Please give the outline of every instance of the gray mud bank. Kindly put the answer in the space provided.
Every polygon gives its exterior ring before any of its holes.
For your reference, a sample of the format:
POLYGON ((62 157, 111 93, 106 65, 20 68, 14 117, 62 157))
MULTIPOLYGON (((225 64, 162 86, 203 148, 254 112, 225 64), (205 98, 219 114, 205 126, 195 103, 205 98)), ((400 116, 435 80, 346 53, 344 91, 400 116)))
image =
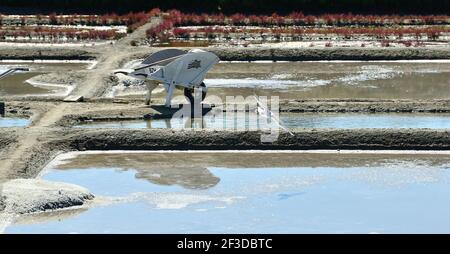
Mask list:
POLYGON ((340 113, 345 113, 350 112, 355 113, 359 112, 368 113, 411 113, 415 112, 424 113, 450 113, 450 100, 368 100, 355 100, 349 99, 347 100, 294 100, 281 102, 280 109, 283 112, 294 112, 299 113, 303 112, 314 113, 329 113, 333 112, 340 113))
POLYGON ((0 153, 8 146, 17 141, 17 134, 16 130, 3 130, 1 131, 0 132, 0 153))
MULTIPOLYGON (((18 130, 14 128, 9 128, 9 130, 0 130, 0 161, 6 157, 7 155, 8 150, 17 143, 18 135, 20 135, 18 130)), ((0 171, 0 180, 2 175, 0 171)))
MULTIPOLYGON (((388 60, 415 60, 438 59, 450 59, 450 46, 443 48, 435 48, 431 47, 423 48, 364 48, 350 47, 328 48, 282 48, 254 47, 207 47, 202 49, 215 53, 222 61, 313 61, 342 60, 365 61, 388 60)), ((149 52, 141 52, 133 55, 137 58, 145 58, 148 54, 164 49, 149 49, 149 52)), ((184 49, 189 50, 189 48, 184 49)))
POLYGON ((7 179, 36 177, 41 169, 60 152, 96 150, 240 150, 307 150, 312 149, 337 150, 341 149, 360 150, 450 150, 450 131, 444 130, 383 129, 355 129, 349 130, 311 129, 301 129, 293 131, 294 136, 284 132, 280 132, 273 142, 262 142, 262 135, 269 135, 260 131, 228 131, 206 130, 199 131, 187 130, 141 129, 113 129, 71 130, 67 129, 32 150, 22 162, 17 164, 17 169, 13 175, 6 176, 7 179))
POLYGON ((262 60, 285 61, 310 61, 333 60, 360 60, 364 61, 373 60, 408 60, 431 59, 450 59, 450 48, 389 48, 353 48, 322 48, 318 49, 312 48, 229 48, 207 48, 207 50, 217 54, 222 61, 253 61, 262 60))
MULTIPOLYGON (((281 61, 310 61, 333 60, 359 60, 363 61, 376 60, 409 60, 432 59, 450 59, 450 48, 357 48, 353 47, 345 48, 278 48, 256 47, 252 48, 236 47, 209 47, 204 49, 217 54, 222 61, 256 61, 260 60, 281 61)), ((84 48, 78 48, 57 46, 59 47, 0 47, 0 59, 31 60, 91 60, 98 57, 98 47, 84 48)), ((130 57, 137 58, 144 58, 152 53, 163 49, 147 48, 137 47, 136 51, 130 50, 130 57)))
POLYGON ((80 206, 93 199, 94 195, 84 188, 76 185, 64 183, 30 179, 14 179, 3 184, 0 197, 0 210, 10 214, 23 214, 50 211, 58 209, 67 208, 75 206, 80 206))
POLYGON ((5 103, 6 108, 5 109, 5 113, 7 116, 24 117, 30 117, 33 115, 33 111, 31 107, 31 106, 26 103, 18 103, 14 102, 12 103, 6 102, 8 103, 5 103))
MULTIPOLYGON (((274 142, 262 142, 261 137, 268 134, 260 131, 197 131, 147 130, 122 130, 100 129, 98 130, 89 130, 77 131, 57 143, 65 142, 71 150, 162 150, 166 149, 183 150, 193 150, 208 149, 212 150, 233 149, 272 149, 276 150, 297 149, 301 150, 310 149, 354 149, 377 150, 381 149, 404 150, 450 150, 450 132, 446 130, 415 130, 409 129, 399 130, 385 129, 369 130, 363 129, 347 130, 309 129, 293 131, 293 135, 281 131, 274 142)), ((53 148, 57 144, 48 144, 53 148)))
POLYGON ((63 47, 34 47, 36 46, 24 47, 25 46, 15 47, 5 46, 0 48, 0 60, 4 59, 13 60, 92 60, 96 59, 97 55, 92 49, 79 48, 63 47))

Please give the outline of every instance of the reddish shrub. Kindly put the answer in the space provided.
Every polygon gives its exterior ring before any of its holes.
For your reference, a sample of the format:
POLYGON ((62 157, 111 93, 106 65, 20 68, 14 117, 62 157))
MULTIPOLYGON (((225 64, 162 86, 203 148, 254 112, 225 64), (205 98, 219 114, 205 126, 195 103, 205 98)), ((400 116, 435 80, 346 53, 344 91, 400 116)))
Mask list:
POLYGON ((234 25, 244 25, 245 23, 246 16, 242 14, 238 13, 235 14, 230 17, 231 23, 229 24, 234 25))
POLYGON ((407 47, 411 47, 413 45, 412 41, 402 41, 401 43, 407 47))
POLYGON ((159 8, 155 8, 151 10, 150 9, 149 16, 153 17, 154 16, 159 16, 161 14, 161 10, 159 8))
POLYGON ((180 28, 174 28, 172 32, 175 37, 183 38, 187 38, 186 39, 190 37, 190 34, 192 31, 188 29, 180 28))
POLYGON ((436 28, 429 28, 424 32, 426 32, 428 39, 432 40, 436 40, 440 37, 441 33, 441 30, 436 28))
POLYGON ((58 20, 56 15, 57 14, 53 12, 53 14, 52 12, 49 16, 49 21, 51 25, 56 25, 58 24, 58 20))

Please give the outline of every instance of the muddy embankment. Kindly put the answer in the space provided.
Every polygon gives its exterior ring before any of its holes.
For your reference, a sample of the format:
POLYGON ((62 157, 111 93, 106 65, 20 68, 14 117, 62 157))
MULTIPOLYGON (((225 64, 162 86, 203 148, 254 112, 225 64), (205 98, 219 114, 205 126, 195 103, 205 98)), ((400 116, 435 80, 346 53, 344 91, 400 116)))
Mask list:
MULTIPOLYGON (((279 136, 274 132, 275 137, 274 142, 262 142, 262 135, 268 138, 270 133, 263 133, 259 131, 230 131, 208 130, 197 131, 193 130, 123 129, 71 129, 66 128, 53 131, 52 137, 43 137, 42 143, 32 149, 18 165, 13 175, 3 176, 9 179, 35 177, 45 165, 55 157, 58 153, 72 151, 101 150, 237 150, 269 150, 293 150, 326 149, 337 150, 341 149, 376 150, 450 150, 450 131, 446 130, 380 129, 337 130, 325 129, 300 129, 293 131, 293 135, 280 131, 279 136)), ((11 140, 2 139, 5 144, 11 140)))
MULTIPOLYGON (((256 47, 209 47, 204 49, 217 54, 222 61, 256 61, 260 60, 279 61, 309 61, 332 60, 408 60, 431 59, 450 59, 450 47, 446 48, 435 48, 431 47, 417 48, 359 48, 351 47, 329 48, 278 48, 256 47)), ((54 47, 24 46, 16 47, 4 46, 0 48, 0 59, 25 60, 91 60, 97 58, 99 47, 66 47, 62 46, 54 47)), ((162 48, 140 47, 130 47, 130 57, 125 60, 130 60, 134 58, 144 58, 152 53, 164 49, 162 48)))
POLYGON ((94 195, 84 188, 76 185, 59 182, 54 182, 32 179, 14 179, 3 184, 0 199, 0 213, 3 209, 7 214, 24 214, 48 211, 76 206, 81 206, 90 200, 94 199, 94 195))
MULTIPOLYGON (((409 129, 399 130, 387 129, 371 130, 367 129, 349 130, 307 129, 293 131, 293 135, 281 131, 275 141, 265 143, 261 141, 261 136, 270 134, 259 131, 224 131, 204 130, 200 131, 184 130, 123 130, 99 129, 97 130, 84 130, 74 131, 69 135, 62 138, 61 142, 66 143, 66 147, 72 150, 159 150, 167 149, 186 150, 206 149, 210 150, 233 149, 273 149, 277 150, 296 149, 302 150, 307 149, 349 149, 378 150, 382 149, 405 150, 419 149, 424 150, 450 150, 450 132, 446 130, 413 130, 409 129)), ((49 143, 50 148, 57 145, 49 143)))
POLYGON ((286 100, 280 102, 280 111, 284 112, 309 113, 347 113, 345 112, 354 113, 434 113, 450 113, 450 100, 384 100, 362 99, 358 100, 352 99, 337 99, 317 100, 311 99, 313 100, 286 100))
MULTIPOLYGON (((222 61, 313 61, 336 60, 372 61, 379 60, 413 60, 436 59, 450 59, 450 46, 445 48, 430 47, 414 48, 365 48, 347 47, 325 48, 282 48, 254 47, 207 47, 202 49, 215 53, 222 61)), ((165 48, 149 48, 149 51, 141 51, 134 54, 133 58, 144 58, 150 54, 165 48)), ((191 48, 185 48, 186 51, 191 48)), ((126 60, 132 60, 131 58, 126 60)))
POLYGON ((222 61, 250 61, 263 60, 286 61, 309 61, 332 60, 407 60, 430 59, 450 59, 450 47, 445 49, 439 48, 354 48, 351 47, 347 48, 262 48, 208 48, 208 50, 218 55, 222 61))
POLYGON ((26 118, 31 119, 32 123, 37 120, 47 111, 59 103, 58 101, 53 101, 49 99, 49 101, 44 101, 40 100, 34 101, 32 100, 26 101, 26 98, 21 98, 24 100, 19 100, 18 101, 16 97, 15 100, 5 100, 5 116, 8 117, 22 118, 26 118))
POLYGON ((97 55, 94 49, 85 47, 68 47, 56 46, 52 47, 40 46, 19 46, 15 47, 9 46, 0 46, 0 60, 4 59, 13 60, 92 60, 96 59, 97 55))
MULTIPOLYGON (((6 102, 5 105, 5 116, 20 117, 30 117, 33 115, 33 111, 28 103, 24 102, 24 103, 11 102, 6 102)), ((35 111, 37 111, 36 108, 35 111)))
MULTIPOLYGON (((2 180, 36 177, 37 175, 47 163, 53 159, 58 153, 71 150, 68 143, 60 140, 63 140, 65 136, 67 136, 68 132, 60 129, 51 129, 41 133, 39 139, 41 142, 29 149, 27 151, 20 159, 15 162, 13 170, 9 171, 0 171, 0 183, 2 180)), ((19 128, 15 130, 9 130, 4 128, 0 128, 0 164, 1 160, 8 159, 14 152, 19 141, 20 136, 24 134, 24 130, 19 128)), ((27 142, 26 140, 20 142, 27 142)))
POLYGON ((16 144, 18 136, 18 131, 13 128, 3 129, 0 128, 0 160, 4 158, 5 157, 8 150, 15 144, 16 144))

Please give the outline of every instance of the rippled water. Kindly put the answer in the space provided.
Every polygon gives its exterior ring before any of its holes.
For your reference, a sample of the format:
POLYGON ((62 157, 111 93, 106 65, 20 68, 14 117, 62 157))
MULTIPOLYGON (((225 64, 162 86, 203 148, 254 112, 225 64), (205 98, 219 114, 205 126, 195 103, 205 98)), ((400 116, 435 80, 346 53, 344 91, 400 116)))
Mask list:
POLYGON ((450 232, 450 212, 448 184, 450 179, 450 155, 416 154, 412 155, 392 154, 321 154, 258 152, 201 153, 165 152, 142 153, 109 153, 105 154, 87 153, 63 157, 43 175, 43 179, 73 183, 89 188, 96 196, 96 201, 87 207, 52 213, 46 213, 17 219, 16 223, 5 229, 7 233, 446 233, 450 232))

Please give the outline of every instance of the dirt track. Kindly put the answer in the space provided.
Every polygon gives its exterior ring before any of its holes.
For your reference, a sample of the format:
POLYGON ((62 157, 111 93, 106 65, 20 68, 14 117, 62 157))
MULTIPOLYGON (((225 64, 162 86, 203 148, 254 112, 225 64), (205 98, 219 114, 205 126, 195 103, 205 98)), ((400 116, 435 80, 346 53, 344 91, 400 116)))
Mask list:
MULTIPOLYGON (((58 130, 54 130, 52 126, 61 119, 64 115, 80 111, 80 109, 70 104, 59 102, 55 103, 50 103, 39 109, 33 117, 33 121, 32 125, 22 130, 12 147, 10 139, 0 143, 1 148, 0 179, 5 179, 14 178, 20 175, 26 174, 29 168, 34 168, 37 166, 42 166, 52 156, 46 152, 52 152, 41 147, 43 142, 58 136, 58 130)), ((100 47, 94 55, 97 55, 98 65, 92 70, 86 73, 84 79, 70 95, 89 97, 101 95, 105 85, 104 81, 111 73, 114 69, 118 68, 122 59, 128 56, 127 50, 131 47, 130 42, 145 35, 145 30, 159 22, 157 20, 146 24, 136 30, 135 32, 112 45, 100 47)), ((73 51, 77 54, 86 55, 80 51, 73 51)), ((46 54, 53 56, 51 52, 46 52, 46 54)), ((53 48, 49 51, 54 52, 53 48)), ((38 50, 35 52, 42 52, 38 50)))

